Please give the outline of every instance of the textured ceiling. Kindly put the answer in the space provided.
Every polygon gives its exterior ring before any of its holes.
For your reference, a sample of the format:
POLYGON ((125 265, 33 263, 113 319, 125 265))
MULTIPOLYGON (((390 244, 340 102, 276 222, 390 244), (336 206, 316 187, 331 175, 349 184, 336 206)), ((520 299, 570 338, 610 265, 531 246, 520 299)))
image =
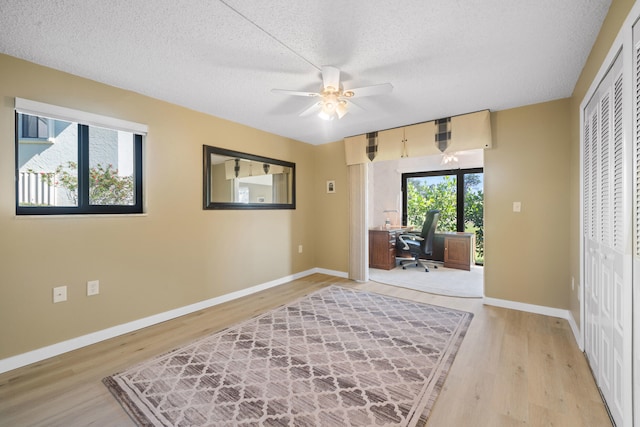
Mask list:
POLYGON ((197 110, 283 136, 314 144, 336 141, 347 136, 486 109, 501 110, 570 96, 612 0, 405 0, 401 1, 377 0, 223 0, 0 0, 0 52, 16 57, 197 110), (364 111, 348 113, 342 120, 324 121, 315 116, 297 117, 312 103, 311 99, 271 93, 272 88, 317 92, 321 87, 320 66, 332 65, 342 70, 341 81, 350 88, 389 82, 395 87, 391 94, 358 99, 364 111))

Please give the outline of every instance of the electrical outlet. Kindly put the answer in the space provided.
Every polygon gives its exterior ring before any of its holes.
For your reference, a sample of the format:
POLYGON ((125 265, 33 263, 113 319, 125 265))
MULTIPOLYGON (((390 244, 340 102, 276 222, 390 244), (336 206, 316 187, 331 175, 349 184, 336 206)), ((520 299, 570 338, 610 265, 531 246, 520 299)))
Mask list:
POLYGON ((303 245, 299 245, 298 248, 298 253, 301 253, 299 254, 303 253, 303 245))
POLYGON ((521 202, 513 202, 513 212, 521 212, 521 202))
POLYGON ((61 287, 57 287, 53 288, 53 303, 55 303, 62 302, 67 300, 67 286, 59 286, 61 287))
POLYGON ((87 284, 87 296, 90 296, 99 294, 99 282, 98 280, 94 280, 92 281, 88 281, 87 284))

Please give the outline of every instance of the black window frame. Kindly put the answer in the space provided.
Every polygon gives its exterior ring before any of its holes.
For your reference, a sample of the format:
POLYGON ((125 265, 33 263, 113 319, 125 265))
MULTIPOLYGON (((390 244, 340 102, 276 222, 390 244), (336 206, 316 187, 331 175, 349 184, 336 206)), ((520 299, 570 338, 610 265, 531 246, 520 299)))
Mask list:
POLYGON ((19 206, 19 146, 20 142, 19 119, 20 112, 15 111, 15 203, 17 215, 78 215, 101 214, 137 214, 144 213, 143 208, 143 135, 135 132, 131 132, 134 136, 134 205, 90 205, 89 200, 89 129, 91 125, 77 123, 78 129, 78 206, 19 206))
POLYGON ((401 190, 403 195, 402 200, 402 225, 407 226, 407 179, 412 178, 428 177, 456 175, 456 231, 461 232, 465 232, 464 209, 464 174, 484 173, 483 168, 478 168, 455 169, 432 171, 414 172, 402 174, 402 186, 401 190))

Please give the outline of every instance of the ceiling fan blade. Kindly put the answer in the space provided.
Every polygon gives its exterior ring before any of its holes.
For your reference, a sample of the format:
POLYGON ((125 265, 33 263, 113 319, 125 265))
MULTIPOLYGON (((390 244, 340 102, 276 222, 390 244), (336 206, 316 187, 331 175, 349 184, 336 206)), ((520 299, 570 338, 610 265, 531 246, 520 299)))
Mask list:
POLYGON ((308 92, 296 91, 280 89, 271 89, 272 94, 273 93, 281 93, 281 94, 298 96, 313 97, 320 96, 320 94, 315 92, 308 92))
POLYGON ((301 117, 305 117, 310 115, 321 110, 321 103, 319 102, 315 102, 309 107, 303 111, 298 115, 301 117))
POLYGON ((386 94, 392 92, 393 86, 389 83, 381 84, 363 87, 351 89, 345 89, 343 93, 346 98, 357 97, 364 97, 369 96, 386 94))
POLYGON ((322 73, 323 85, 324 89, 331 87, 335 91, 339 90, 340 75, 340 71, 338 68, 331 66, 322 66, 322 73))
POLYGON ((361 112, 365 111, 365 109, 359 105, 355 103, 351 100, 345 100, 347 99, 343 100, 346 102, 349 112, 356 113, 356 114, 361 112))

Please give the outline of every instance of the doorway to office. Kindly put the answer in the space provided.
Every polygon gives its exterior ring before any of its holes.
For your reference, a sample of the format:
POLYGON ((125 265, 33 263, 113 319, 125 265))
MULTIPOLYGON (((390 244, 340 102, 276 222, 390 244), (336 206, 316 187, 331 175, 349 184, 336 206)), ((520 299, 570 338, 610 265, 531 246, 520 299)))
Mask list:
MULTIPOLYGON (((473 268, 466 270, 443 267, 442 251, 437 257, 428 274, 422 268, 408 267, 405 271, 400 267, 393 268, 393 259, 388 268, 367 268, 369 280, 452 296, 479 297, 484 296, 484 274, 483 270, 484 252, 484 223, 483 207, 484 183, 483 176, 484 150, 470 150, 455 153, 455 160, 445 163, 442 154, 415 158, 407 158, 371 163, 367 166, 367 215, 369 234, 375 233, 387 223, 392 231, 409 227, 420 230, 428 208, 441 210, 441 219, 438 223, 438 244, 442 245, 443 233, 474 232, 473 254, 473 268), (416 281, 423 282, 416 285, 416 281)), ((375 248, 369 240, 369 262, 375 248)))

